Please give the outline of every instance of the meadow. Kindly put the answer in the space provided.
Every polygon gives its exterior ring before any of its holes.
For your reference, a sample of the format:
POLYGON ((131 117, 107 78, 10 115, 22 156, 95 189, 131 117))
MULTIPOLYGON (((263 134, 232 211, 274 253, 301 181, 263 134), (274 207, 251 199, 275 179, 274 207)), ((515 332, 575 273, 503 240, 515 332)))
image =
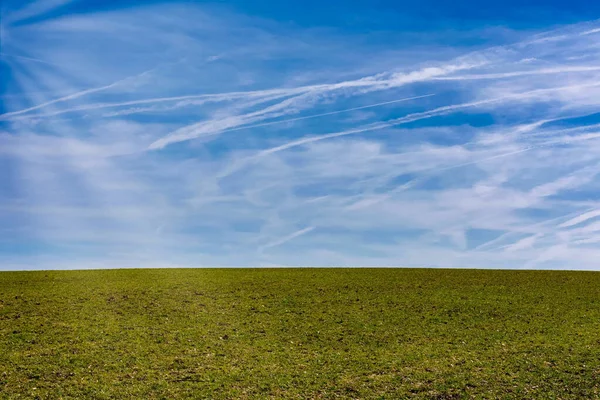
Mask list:
POLYGON ((89 399, 137 398, 150 399, 196 398, 219 399, 407 399, 479 399, 600 399, 600 272, 405 269, 157 269, 15 272, 0 272, 0 398, 89 399))

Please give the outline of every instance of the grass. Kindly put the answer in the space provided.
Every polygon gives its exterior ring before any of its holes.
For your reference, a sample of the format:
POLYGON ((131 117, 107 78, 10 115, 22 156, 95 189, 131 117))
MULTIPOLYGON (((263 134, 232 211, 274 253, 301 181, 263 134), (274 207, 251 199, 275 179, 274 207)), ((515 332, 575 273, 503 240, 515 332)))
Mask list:
POLYGON ((12 272, 0 272, 0 398, 124 398, 169 399, 173 398, 260 399, 352 398, 379 399, 423 398, 430 399, 489 398, 600 399, 600 273, 580 272, 393 269, 239 269, 139 270, 12 272))

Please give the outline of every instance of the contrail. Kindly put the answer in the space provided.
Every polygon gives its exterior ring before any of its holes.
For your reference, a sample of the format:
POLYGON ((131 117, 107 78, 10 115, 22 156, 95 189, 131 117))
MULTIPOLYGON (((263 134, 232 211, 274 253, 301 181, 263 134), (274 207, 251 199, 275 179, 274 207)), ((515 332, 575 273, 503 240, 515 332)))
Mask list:
MULTIPOLYGON (((580 215, 581 211, 576 211, 578 212, 574 212, 544 220, 524 227, 517 227, 512 230, 514 231, 506 232, 495 238, 491 240, 481 244, 474 248, 473 247, 473 251, 478 251, 487 247, 492 246, 500 242, 507 237, 517 234, 522 234, 526 233, 528 234, 535 233, 534 229, 550 223, 568 218, 573 216, 580 215)), ((594 210, 593 208, 586 209, 588 212, 594 210)), ((503 248, 501 246, 497 248, 503 248)))
MULTIPOLYGON (((358 209, 373 205, 385 200, 391 196, 389 195, 403 191, 412 187, 420 181, 425 180, 441 172, 476 164, 483 162, 506 157, 527 152, 531 150, 554 145, 554 144, 575 141, 574 139, 569 140, 569 138, 558 141, 549 141, 546 143, 532 145, 516 150, 479 159, 446 167, 436 168, 420 172, 426 175, 415 178, 392 190, 365 204, 355 203, 345 208, 348 210, 358 209)), ((579 140, 585 140, 600 139, 600 134, 581 139, 579 140)))
POLYGON ((268 243, 263 246, 259 247, 259 252, 261 252, 268 248, 279 246, 283 244, 300 236, 310 232, 315 229, 314 225, 309 227, 305 228, 292 233, 275 241, 268 243))
POLYGON ((583 35, 588 35, 598 33, 600 33, 600 28, 595 28, 597 29, 592 29, 581 33, 580 35, 585 36, 583 35))
POLYGON ((8 117, 24 114, 32 111, 46 107, 50 105, 63 102, 81 97, 90 94, 106 90, 116 86, 130 79, 144 75, 149 70, 137 75, 130 77, 117 81, 105 86, 83 90, 69 95, 65 96, 31 107, 17 111, 0 114, 0 120, 4 120, 8 117))
POLYGON ((351 108, 323 113, 300 117, 257 124, 249 126, 232 129, 233 130, 258 127, 290 122, 315 118, 331 115, 339 114, 357 110, 373 108, 385 105, 408 101, 429 97, 435 96, 435 94, 427 94, 423 95, 389 101, 351 108))
MULTIPOLYGON (((54 66, 62 66, 62 65, 54 63, 31 57, 24 56, 12 54, 1 52, 0 57, 10 57, 15 58, 22 59, 34 62, 41 63, 54 66)), ((2 38, 0 38, 1 42, 2 38)))
MULTIPOLYGON (((54 116, 69 112, 154 103, 161 102, 205 98, 219 100, 227 100, 248 97, 258 97, 279 94, 283 97, 312 92, 323 92, 354 88, 388 89, 394 87, 398 87, 406 84, 429 80, 437 76, 482 66, 482 62, 468 64, 463 62, 458 64, 452 63, 439 68, 426 68, 402 74, 393 74, 389 71, 357 79, 334 83, 330 83, 309 85, 292 88, 282 88, 252 91, 243 91, 224 93, 181 96, 136 100, 127 102, 94 104, 62 110, 52 113, 33 116, 37 117, 54 116), (390 77, 381 78, 386 75, 390 77)), ((136 75, 103 87, 85 90, 26 109, 8 113, 0 114, 0 120, 34 111, 52 104, 69 100, 85 95, 110 88, 126 80, 140 75, 136 75)))
MULTIPOLYGON (((544 143, 536 145, 533 145, 509 152, 504 153, 475 160, 446 167, 436 168, 429 170, 421 171, 425 175, 410 180, 402 185, 383 194, 374 199, 362 203, 358 202, 346 207, 345 210, 355 210, 367 207, 369 207, 387 199, 392 195, 403 191, 409 189, 419 182, 427 179, 441 172, 459 168, 466 166, 477 164, 481 162, 488 161, 495 159, 507 157, 529 151, 538 148, 550 146, 557 143, 554 140, 549 143, 544 143)), ((600 138, 600 134, 592 137, 587 137, 580 140, 588 140, 600 138)), ((566 139, 560 142, 568 142, 568 140, 566 139)))
MULTIPOLYGON (((92 110, 149 104, 166 102, 205 99, 208 101, 221 101, 234 100, 240 98, 252 98, 266 96, 279 93, 281 97, 294 94, 301 91, 296 91, 281 89, 274 89, 274 90, 243 92, 235 92, 211 94, 186 95, 182 96, 165 97, 110 103, 98 103, 66 109, 50 113, 27 116, 27 118, 34 118, 54 116, 71 112, 92 110)), ((10 113, 0 114, 0 120, 5 119, 4 117, 22 114, 60 101, 64 101, 64 97, 51 102, 42 104, 31 108, 10 113)), ((90 89, 88 90, 97 91, 102 88, 90 89)), ((113 86, 115 83, 107 86, 113 86)), ((74 96, 70 95, 65 97, 74 96)))
POLYGON ((581 223, 593 218, 600 216, 600 210, 589 210, 586 212, 581 214, 576 217, 569 220, 557 226, 560 228, 564 228, 573 226, 581 223))
MULTIPOLYGON (((385 122, 376 123, 358 128, 295 140, 275 147, 260 151, 254 155, 240 161, 218 175, 219 180, 230 175, 249 163, 254 162, 263 157, 272 154, 292 148, 328 139, 373 131, 412 122, 426 119, 446 114, 453 111, 506 100, 513 99, 525 98, 543 93, 580 88, 589 87, 600 86, 600 82, 591 84, 574 85, 555 88, 541 89, 489 99, 441 107, 432 110, 419 113, 410 114, 404 117, 385 122)), ((544 145, 537 145, 529 148, 539 147, 544 145)), ((517 152, 528 151, 526 150, 520 150, 517 152)))
POLYGON ((56 9, 65 5, 66 5, 74 0, 48 0, 44 1, 36 1, 32 2, 23 8, 17 11, 11 13, 7 18, 7 23, 12 23, 23 20, 40 15, 51 10, 56 9))
POLYGON ((442 107, 429 111, 411 114, 391 121, 372 124, 368 126, 344 131, 331 133, 322 135, 295 140, 279 146, 264 150, 253 157, 256 158, 271 154, 306 144, 333 138, 339 137, 372 131, 416 121, 441 115, 459 109, 471 107, 502 100, 505 98, 495 98, 497 99, 485 100, 442 107))
POLYGON ((332 138, 344 136, 376 130, 408 123, 443 115, 456 110, 464 109, 511 99, 516 99, 525 98, 543 93, 587 87, 600 86, 600 82, 591 84, 565 86, 556 88, 542 89, 478 101, 440 107, 432 110, 418 113, 410 114, 404 117, 385 122, 373 124, 363 128, 358 128, 345 131, 331 133, 318 136, 304 138, 262 151, 253 157, 259 157, 302 145, 332 138))
MULTIPOLYGON (((373 108, 396 103, 434 96, 436 94, 427 94, 425 95, 417 96, 389 101, 357 107, 323 113, 287 119, 272 121, 261 123, 229 128, 218 130, 218 129, 213 132, 203 135, 203 137, 210 136, 227 132, 249 129, 286 123, 316 118, 359 110, 373 108)), ((160 149, 172 143, 180 140, 169 141, 167 136, 151 144, 148 148, 150 150, 160 149)), ((185 140, 190 139, 187 136, 185 140)))
MULTIPOLYGON (((124 78, 107 85, 95 88, 92 88, 84 90, 68 95, 21 110, 0 114, 0 120, 10 119, 8 117, 20 115, 46 107, 50 105, 72 100, 90 94, 103 91, 117 86, 130 80, 141 77, 160 68, 163 64, 159 64, 159 65, 135 75, 124 78)), ((58 65, 45 62, 46 61, 40 61, 52 65, 58 65)), ((53 114, 57 116, 60 112, 53 114)), ((68 110, 61 110, 65 112, 68 110)))
POLYGON ((475 80, 496 79, 516 77, 522 76, 537 75, 559 74, 563 73, 586 72, 600 71, 600 67, 594 67, 578 66, 576 67, 552 68, 527 71, 521 71, 501 73, 477 74, 443 77, 445 76, 431 78, 432 80, 443 81, 452 81, 475 80))
POLYGON ((446 167, 435 168, 422 171, 423 176, 415 178, 385 193, 380 195, 375 199, 371 199, 367 201, 357 202, 346 207, 345 210, 355 210, 369 207, 388 199, 391 195, 396 194, 411 188, 421 181, 427 180, 438 173, 467 166, 476 164, 485 161, 506 157, 525 152, 532 149, 534 147, 531 147, 500 154, 479 159, 446 167))

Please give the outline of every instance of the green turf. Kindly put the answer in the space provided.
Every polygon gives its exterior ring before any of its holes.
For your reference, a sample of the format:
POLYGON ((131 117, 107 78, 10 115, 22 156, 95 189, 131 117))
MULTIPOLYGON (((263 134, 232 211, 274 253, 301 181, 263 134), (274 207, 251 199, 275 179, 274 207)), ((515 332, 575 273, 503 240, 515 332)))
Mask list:
POLYGON ((145 398, 226 398, 362 398, 385 399, 416 398, 510 398, 585 399, 600 398, 600 273, 533 271, 440 270, 394 269, 212 269, 180 270, 128 270, 0 273, 0 398, 145 398))

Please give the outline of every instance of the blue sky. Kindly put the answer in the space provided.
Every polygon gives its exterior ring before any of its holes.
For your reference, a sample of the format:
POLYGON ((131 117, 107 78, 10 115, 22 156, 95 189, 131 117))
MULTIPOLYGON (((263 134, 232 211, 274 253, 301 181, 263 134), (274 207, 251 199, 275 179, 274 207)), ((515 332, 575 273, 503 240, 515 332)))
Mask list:
POLYGON ((581 1, 489 2, 328 1, 278 2, 268 0, 199 2, 48 0, 6 0, 2 2, 0 67, 0 269, 208 266, 376 266, 598 269, 600 224, 600 4, 581 1))

